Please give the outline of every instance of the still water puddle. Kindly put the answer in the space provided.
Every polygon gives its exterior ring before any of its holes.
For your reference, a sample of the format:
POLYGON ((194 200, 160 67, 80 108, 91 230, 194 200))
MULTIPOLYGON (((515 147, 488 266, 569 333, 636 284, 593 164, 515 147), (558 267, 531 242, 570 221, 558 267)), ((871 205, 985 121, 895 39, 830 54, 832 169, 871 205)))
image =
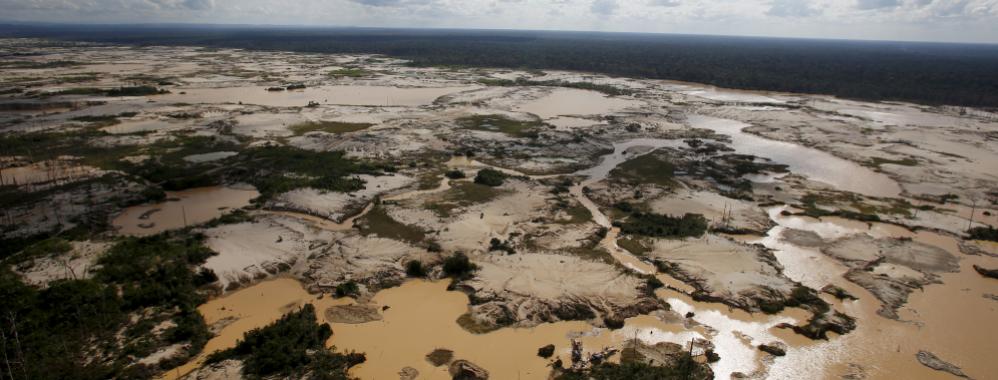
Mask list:
POLYGON ((219 186, 193 189, 175 192, 167 192, 167 201, 159 203, 134 206, 127 209, 112 221, 113 226, 123 235, 138 236, 147 236, 170 230, 183 228, 187 226, 206 222, 218 217, 229 211, 248 205, 250 200, 260 195, 256 190, 239 189, 219 186))
MULTIPOLYGON (((448 281, 411 280, 398 287, 378 292, 371 301, 382 312, 383 320, 357 324, 331 323, 334 334, 327 344, 339 351, 365 352, 368 362, 352 369, 351 374, 362 379, 396 379, 401 368, 412 367, 419 371, 421 379, 450 379, 446 366, 435 367, 425 360, 425 355, 438 348, 453 350, 455 359, 465 359, 486 368, 494 379, 547 379, 550 359, 537 357, 537 349, 548 344, 556 345, 556 355, 570 363, 570 340, 575 337, 582 341, 586 352, 595 352, 611 346, 619 347, 635 337, 647 343, 670 342, 682 344, 704 336, 700 329, 687 330, 680 324, 663 322, 656 317, 642 316, 628 319, 624 328, 613 331, 595 328, 584 322, 562 322, 542 324, 532 328, 507 328, 485 334, 472 334, 462 329, 455 321, 468 310, 468 297, 463 293, 446 290, 448 281)), ((165 378, 172 379, 185 375, 200 365, 208 353, 234 346, 246 331, 268 324, 305 303, 315 304, 321 322, 326 322, 324 312, 328 307, 352 303, 351 299, 335 299, 308 294, 299 282, 285 277, 259 283, 209 302, 198 308, 208 324, 227 323, 217 336, 209 341, 200 357, 166 374, 165 378)))
POLYGON ((836 378, 849 374, 863 374, 870 379, 914 378, 923 379, 945 379, 953 376, 926 368, 916 361, 915 354, 920 350, 926 350, 960 367, 973 378, 982 378, 998 370, 998 363, 988 358, 993 352, 993 343, 998 340, 998 329, 993 328, 993 321, 998 320, 998 304, 982 295, 998 293, 998 283, 978 275, 970 266, 976 264, 991 267, 998 265, 998 258, 962 256, 954 238, 927 231, 914 232, 892 225, 876 223, 870 224, 837 218, 812 218, 780 215, 781 207, 768 210, 771 216, 778 224, 760 243, 772 249, 789 277, 813 288, 820 288, 827 284, 835 284, 860 298, 856 301, 836 301, 826 297, 837 309, 857 319, 857 329, 849 334, 816 344, 790 347, 785 358, 777 360, 771 369, 770 379, 800 379, 800 373, 823 373, 825 378, 836 378), (907 304, 899 310, 901 321, 890 320, 875 314, 881 304, 871 293, 841 277, 848 268, 813 248, 803 248, 779 240, 778 236, 785 227, 811 231, 826 239, 835 239, 860 233, 879 238, 911 238, 919 242, 943 248, 961 259, 960 272, 941 274, 942 284, 933 284, 911 294, 907 304))
POLYGON ((559 88, 552 90, 549 94, 516 107, 517 111, 531 113, 545 119, 561 116, 580 115, 600 115, 614 113, 629 108, 641 107, 644 102, 613 97, 608 97, 598 92, 585 90, 559 88))
POLYGON ((769 159, 776 163, 788 165, 790 172, 803 175, 812 180, 829 184, 840 190, 849 191, 871 196, 890 197, 900 195, 901 189, 897 183, 886 175, 878 173, 857 164, 822 151, 790 143, 772 140, 742 132, 742 129, 750 125, 738 121, 697 115, 689 117, 691 127, 709 129, 721 134, 729 135, 732 139, 732 146, 738 153, 749 154, 769 159))

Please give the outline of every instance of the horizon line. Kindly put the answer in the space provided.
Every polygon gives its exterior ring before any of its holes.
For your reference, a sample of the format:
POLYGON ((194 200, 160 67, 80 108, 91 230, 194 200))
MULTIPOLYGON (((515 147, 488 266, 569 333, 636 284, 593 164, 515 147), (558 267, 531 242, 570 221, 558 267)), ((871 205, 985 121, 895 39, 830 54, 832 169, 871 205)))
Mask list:
POLYGON ((213 27, 271 29, 283 28, 290 29, 358 29, 381 30, 461 31, 490 32, 533 32, 566 33, 623 34, 638 35, 665 36, 712 37, 760 39, 789 40, 885 43, 902 43, 956 45, 970 45, 998 47, 998 42, 933 41, 921 40, 864 39, 824 37, 806 37, 748 34, 744 35, 665 32, 603 31, 599 30, 549 29, 484 28, 460 27, 432 27, 373 26, 305 24, 273 24, 227 23, 172 22, 126 22, 114 23, 102 22, 96 23, 74 22, 36 21, 6 20, 0 19, 0 26, 11 26, 26 25, 30 26, 105 27, 153 27, 157 26, 190 27, 213 27))

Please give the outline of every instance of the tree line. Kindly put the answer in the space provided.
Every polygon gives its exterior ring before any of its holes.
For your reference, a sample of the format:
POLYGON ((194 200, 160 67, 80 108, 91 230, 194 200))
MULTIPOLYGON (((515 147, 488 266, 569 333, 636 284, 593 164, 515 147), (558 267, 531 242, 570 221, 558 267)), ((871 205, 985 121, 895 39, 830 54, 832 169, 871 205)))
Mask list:
POLYGON ((145 45, 182 45, 328 53, 375 53, 405 58, 420 66, 461 66, 589 71, 609 75, 686 81, 742 89, 824 94, 872 101, 895 100, 929 104, 986 107, 998 107, 998 47, 993 45, 739 37, 619 33, 473 30, 435 30, 189 26, 97 26, 9 25, 0 27, 0 36, 39 37, 145 45))

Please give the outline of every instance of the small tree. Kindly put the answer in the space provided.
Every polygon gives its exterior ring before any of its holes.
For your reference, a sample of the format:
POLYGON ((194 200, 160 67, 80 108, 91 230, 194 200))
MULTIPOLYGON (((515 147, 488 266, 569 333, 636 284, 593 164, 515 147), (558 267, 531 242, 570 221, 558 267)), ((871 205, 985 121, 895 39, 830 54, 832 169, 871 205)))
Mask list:
POLYGON ((497 187, 502 185, 506 177, 505 173, 492 169, 485 168, 479 171, 474 180, 475 183, 484 185, 492 187, 497 187))
POLYGON ((418 260, 409 260, 406 265, 406 272, 408 276, 413 277, 425 277, 426 273, 422 263, 418 260))
POLYGON ((471 263, 469 258, 463 252, 458 252, 444 260, 443 270, 446 275, 456 278, 463 278, 479 268, 475 264, 471 263))

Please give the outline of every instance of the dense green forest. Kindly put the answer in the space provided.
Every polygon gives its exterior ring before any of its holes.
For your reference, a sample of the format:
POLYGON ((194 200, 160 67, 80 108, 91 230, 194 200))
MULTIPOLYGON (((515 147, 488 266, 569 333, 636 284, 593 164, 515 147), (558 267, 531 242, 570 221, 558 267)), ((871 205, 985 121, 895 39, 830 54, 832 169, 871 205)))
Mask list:
POLYGON ((180 232, 141 238, 122 238, 104 255, 98 259, 96 269, 89 278, 78 272, 79 278, 55 281, 41 288, 25 284, 9 265, 23 262, 35 255, 59 254, 69 250, 68 242, 56 238, 33 245, 19 256, 9 258, 0 265, 0 378, 23 379, 146 379, 185 362, 202 350, 211 334, 196 307, 206 299, 199 289, 216 279, 213 272, 193 270, 214 253, 203 245, 203 237, 180 232), (174 344, 183 344, 180 354, 153 366, 132 363, 137 359, 174 344))
POLYGON ((463 66, 576 70, 623 76, 679 80, 734 88, 826 94, 866 100, 900 100, 928 104, 998 107, 998 46, 987 45, 763 38, 621 33, 472 30, 247 27, 243 26, 136 26, 0 25, 0 36, 42 37, 142 45, 188 45, 330 53, 378 53, 409 59, 419 66, 463 66))

